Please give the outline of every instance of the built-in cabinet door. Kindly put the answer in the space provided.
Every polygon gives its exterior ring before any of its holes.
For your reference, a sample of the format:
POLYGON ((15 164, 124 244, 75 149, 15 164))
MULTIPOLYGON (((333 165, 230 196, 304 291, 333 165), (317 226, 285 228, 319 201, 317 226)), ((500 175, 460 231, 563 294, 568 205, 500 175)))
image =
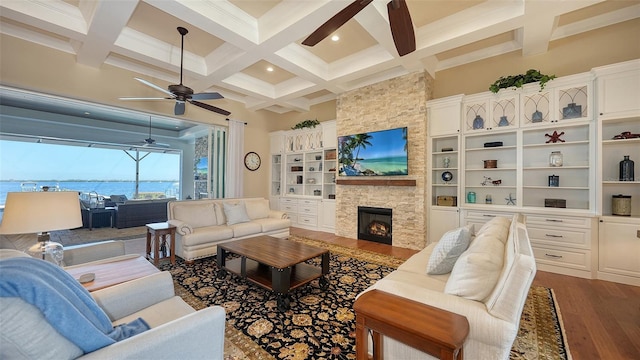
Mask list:
POLYGON ((459 212, 458 208, 446 209, 441 209, 431 208, 429 214, 428 244, 438 242, 445 233, 451 230, 458 228, 460 223, 459 220, 459 212))
POLYGON ((463 95, 456 95, 427 102, 428 126, 428 135, 431 136, 452 135, 460 133, 460 122, 462 99, 463 95))
POLYGON ((321 215, 322 223, 322 230, 333 233, 335 232, 336 220, 336 208, 335 201, 331 200, 323 200, 321 204, 322 208, 322 217, 321 215))
POLYGON ((593 69, 597 77, 598 113, 601 119, 636 117, 640 116, 640 60, 635 60, 624 63, 593 69))
POLYGON ((638 286, 640 286, 640 219, 636 218, 627 218, 604 217, 600 219, 599 233, 599 278, 607 280, 619 281, 638 286), (615 279, 615 275, 620 276, 615 279))

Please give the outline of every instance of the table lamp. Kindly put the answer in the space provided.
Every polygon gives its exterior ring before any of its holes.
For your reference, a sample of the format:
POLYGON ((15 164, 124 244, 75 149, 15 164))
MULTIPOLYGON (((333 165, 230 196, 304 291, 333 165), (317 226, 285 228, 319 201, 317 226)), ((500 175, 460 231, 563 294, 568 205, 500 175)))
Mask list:
POLYGON ((61 244, 50 241, 49 231, 72 229, 82 227, 82 221, 78 193, 70 191, 52 192, 43 191, 43 192, 8 192, 2 221, 0 225, 0 234, 21 234, 38 233, 38 243, 30 247, 26 252, 31 255, 60 265, 63 258, 63 248, 61 244))

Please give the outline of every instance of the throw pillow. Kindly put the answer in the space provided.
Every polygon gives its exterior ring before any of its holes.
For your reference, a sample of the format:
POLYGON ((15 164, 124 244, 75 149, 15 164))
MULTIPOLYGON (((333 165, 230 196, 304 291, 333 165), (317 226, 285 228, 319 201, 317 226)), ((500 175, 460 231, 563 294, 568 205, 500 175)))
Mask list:
POLYGON ((445 293, 463 297, 471 300, 482 301, 491 293, 495 286, 502 271, 504 258, 504 244, 498 239, 488 236, 478 236, 464 253, 457 260, 446 283, 444 291, 445 293))
POLYGON ((269 201, 266 199, 258 199, 256 200, 249 200, 245 201, 246 208, 248 216, 251 220, 258 219, 267 218, 269 214, 270 209, 269 205, 269 201))
POLYGON ((469 245, 470 239, 470 225, 449 231, 443 235, 431 254, 427 268, 427 273, 433 275, 445 274, 451 272, 456 261, 462 253, 466 250, 469 245))
POLYGON ((200 204, 193 204, 191 203, 182 205, 176 204, 173 208, 173 218, 183 221, 189 224, 192 228, 196 228, 217 225, 217 221, 216 217, 215 208, 213 204, 207 202, 200 204))
POLYGON ((233 225, 239 223, 249 222, 251 220, 247 214, 245 204, 242 202, 239 203, 234 205, 226 203, 223 203, 224 210, 227 220, 227 225, 233 225))

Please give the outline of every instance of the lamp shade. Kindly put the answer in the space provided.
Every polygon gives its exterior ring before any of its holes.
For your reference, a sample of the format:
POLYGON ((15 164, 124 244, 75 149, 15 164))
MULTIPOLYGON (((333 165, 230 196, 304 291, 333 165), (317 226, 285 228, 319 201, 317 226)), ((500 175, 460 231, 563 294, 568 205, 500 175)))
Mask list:
POLYGON ((61 192, 9 192, 7 195, 3 217, 0 226, 0 234, 15 234, 38 233, 77 228, 82 226, 82 221, 78 193, 71 191, 63 191, 61 192))

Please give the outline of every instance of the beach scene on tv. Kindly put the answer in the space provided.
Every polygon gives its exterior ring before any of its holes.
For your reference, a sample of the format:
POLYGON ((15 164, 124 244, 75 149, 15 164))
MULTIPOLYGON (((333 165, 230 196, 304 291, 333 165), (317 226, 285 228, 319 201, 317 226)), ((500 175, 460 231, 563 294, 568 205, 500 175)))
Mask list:
POLYGON ((339 165, 339 176, 383 176, 408 175, 407 136, 407 127, 399 128, 338 137, 339 165))

